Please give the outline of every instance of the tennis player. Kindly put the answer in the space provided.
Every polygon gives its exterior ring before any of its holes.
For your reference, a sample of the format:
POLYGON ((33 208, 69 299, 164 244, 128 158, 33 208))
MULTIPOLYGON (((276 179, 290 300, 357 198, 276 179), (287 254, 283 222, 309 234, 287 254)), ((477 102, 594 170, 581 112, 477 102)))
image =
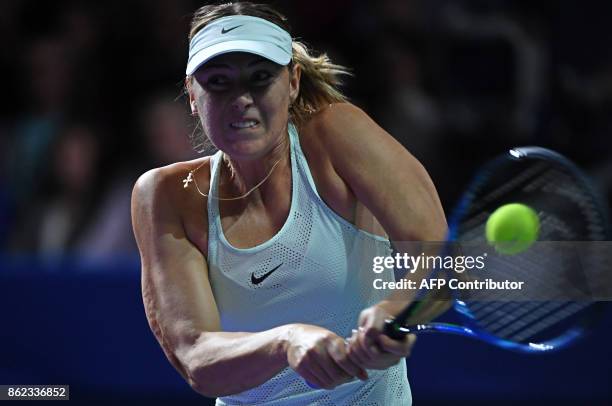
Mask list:
MULTIPOLYGON (((268 6, 243 2, 202 7, 194 14, 185 79, 192 113, 199 118, 204 135, 219 151, 213 155, 152 170, 143 175, 135 185, 132 202, 133 225, 142 257, 142 292, 149 324, 170 362, 197 392, 217 399, 217 404, 281 405, 290 404, 404 405, 412 403, 404 359, 410 352, 415 337, 396 342, 381 334, 383 321, 407 303, 391 299, 372 287, 372 257, 391 254, 390 241, 441 241, 445 238, 446 224, 440 201, 428 174, 415 158, 357 107, 347 102, 337 86, 345 68, 332 64, 326 56, 313 57, 302 43, 292 40, 286 18, 268 6)), ((392 282, 393 272, 380 275, 392 282)))

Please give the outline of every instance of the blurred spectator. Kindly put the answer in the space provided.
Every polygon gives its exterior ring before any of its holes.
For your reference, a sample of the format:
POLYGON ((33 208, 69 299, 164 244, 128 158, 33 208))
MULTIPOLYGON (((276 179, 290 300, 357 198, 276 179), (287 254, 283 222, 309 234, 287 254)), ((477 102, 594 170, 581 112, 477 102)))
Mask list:
POLYGON ((170 84, 180 80, 184 69, 186 54, 185 50, 188 45, 187 33, 190 14, 193 10, 192 4, 185 0, 176 0, 172 1, 160 1, 154 2, 142 1, 142 9, 146 14, 147 27, 146 31, 147 41, 141 45, 149 51, 147 61, 147 69, 140 73, 153 81, 170 84))
POLYGON ((132 232, 130 210, 132 188, 136 180, 136 176, 120 176, 113 178, 112 183, 107 189, 106 193, 101 196, 101 203, 90 223, 79 242, 75 247, 75 254, 86 260, 94 262, 98 265, 107 261, 127 260, 138 257, 138 252, 135 240, 132 232))
POLYGON ((75 3, 59 12, 58 21, 58 32, 65 44, 66 52, 73 66, 70 79, 73 85, 70 94, 70 98, 66 106, 72 115, 83 116, 96 116, 98 120, 106 122, 111 114, 105 109, 100 109, 100 106, 106 104, 104 97, 104 86, 107 85, 104 69, 109 63, 105 54, 101 52, 104 30, 103 19, 98 7, 93 3, 75 3))
POLYGON ((12 198, 18 206, 30 199, 39 179, 39 173, 43 167, 44 159, 60 125, 71 83, 69 79, 72 71, 72 66, 66 53, 66 48, 62 38, 55 36, 46 38, 39 38, 33 41, 26 50, 26 78, 23 82, 28 93, 28 111, 16 123, 14 132, 11 138, 10 152, 8 166, 10 187, 12 198))
POLYGON ((187 107, 179 101, 168 92, 160 92, 144 105, 140 118, 140 124, 146 145, 146 149, 149 153, 151 161, 150 166, 155 167, 196 158, 197 154, 189 141, 189 134, 200 129, 191 128, 193 120, 189 117, 187 107))
POLYGON ((32 198, 21 214, 19 224, 12 242, 12 249, 19 251, 34 252, 47 256, 61 256, 76 247, 86 228, 90 224, 97 199, 99 180, 98 166, 101 156, 101 145, 92 128, 86 125, 74 123, 67 126, 61 131, 46 159, 41 159, 42 163, 47 163, 46 171, 38 171, 35 175, 38 179, 38 185, 44 180, 44 187, 40 188, 36 198, 32 198))
POLYGON ((144 150, 149 153, 151 162, 146 166, 140 162, 136 165, 117 167, 114 157, 109 158, 112 162, 109 171, 111 178, 107 187, 98 191, 100 203, 92 218, 75 247, 75 251, 85 259, 99 263, 109 259, 136 257, 138 253, 131 227, 130 206, 132 188, 139 174, 151 167, 161 166, 198 157, 188 139, 190 127, 186 108, 165 92, 145 104, 140 117, 140 127, 146 144, 144 150))
POLYGON ((391 38, 387 38, 383 42, 381 63, 387 67, 388 79, 387 101, 379 115, 382 125, 418 158, 423 161, 435 156, 442 127, 442 118, 436 102, 431 93, 425 87, 423 76, 421 59, 413 48, 405 44, 399 43, 391 38))
POLYGON ((512 14, 490 11, 485 14, 469 12, 456 3, 447 5, 442 11, 442 17, 450 34, 464 47, 471 45, 481 53, 469 55, 476 60, 468 68, 474 71, 478 77, 471 77, 469 73, 467 78, 478 82, 491 85, 492 89, 477 89, 478 85, 465 95, 466 100, 458 100, 463 107, 469 108, 470 104, 477 103, 476 117, 480 121, 486 120, 486 113, 494 114, 499 127, 510 127, 507 133, 515 139, 509 142, 530 140, 536 128, 536 116, 541 105, 546 83, 544 79, 545 65, 547 55, 541 39, 534 36, 535 32, 530 33, 512 14), (496 85, 504 74, 509 74, 506 79, 512 86, 508 89, 496 85), (492 51, 482 54, 487 48, 492 51), (486 64, 482 57, 490 60, 486 64), (502 54, 507 47, 507 55, 502 54), (507 65, 505 70, 502 64, 507 65))

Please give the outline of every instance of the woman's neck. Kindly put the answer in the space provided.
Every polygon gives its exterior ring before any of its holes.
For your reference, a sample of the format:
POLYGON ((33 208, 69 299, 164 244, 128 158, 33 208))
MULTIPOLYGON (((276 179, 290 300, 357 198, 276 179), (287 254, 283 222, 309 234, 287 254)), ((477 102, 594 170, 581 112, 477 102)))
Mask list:
POLYGON ((225 193, 221 192, 221 196, 225 198, 230 198, 242 196, 248 193, 252 197, 257 197, 260 199, 272 192, 273 196, 278 189, 282 190, 286 190, 286 180, 291 179, 290 175, 291 171, 290 156, 290 145, 288 136, 280 137, 280 141, 263 156, 261 158, 253 160, 240 160, 234 159, 223 153, 223 162, 222 173, 224 168, 228 169, 225 176, 221 176, 223 188, 225 193))

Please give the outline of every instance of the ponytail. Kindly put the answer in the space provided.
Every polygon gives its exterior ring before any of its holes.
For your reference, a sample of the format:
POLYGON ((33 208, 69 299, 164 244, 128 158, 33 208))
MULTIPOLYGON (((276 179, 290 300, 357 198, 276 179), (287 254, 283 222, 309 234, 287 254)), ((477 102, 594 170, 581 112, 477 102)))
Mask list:
POLYGON ((317 56, 314 56, 305 44, 294 40, 292 45, 293 49, 293 58, 291 64, 300 66, 301 70, 300 88, 298 97, 290 108, 290 114, 293 121, 298 126, 306 121, 309 115, 332 103, 339 103, 348 101, 346 96, 341 92, 339 88, 342 83, 340 75, 351 75, 350 71, 346 68, 340 65, 333 64, 329 57, 324 53, 317 56))

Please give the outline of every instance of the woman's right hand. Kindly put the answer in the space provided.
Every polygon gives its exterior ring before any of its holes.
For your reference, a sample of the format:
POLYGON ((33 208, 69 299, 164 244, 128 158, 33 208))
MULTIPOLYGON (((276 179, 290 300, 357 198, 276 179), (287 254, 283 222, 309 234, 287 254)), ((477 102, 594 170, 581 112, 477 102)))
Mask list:
POLYGON ((331 389, 357 378, 364 380, 368 378, 366 371, 348 358, 345 340, 329 330, 317 326, 304 324, 293 324, 289 330, 286 354, 289 366, 304 378, 309 384, 326 389, 331 389))

